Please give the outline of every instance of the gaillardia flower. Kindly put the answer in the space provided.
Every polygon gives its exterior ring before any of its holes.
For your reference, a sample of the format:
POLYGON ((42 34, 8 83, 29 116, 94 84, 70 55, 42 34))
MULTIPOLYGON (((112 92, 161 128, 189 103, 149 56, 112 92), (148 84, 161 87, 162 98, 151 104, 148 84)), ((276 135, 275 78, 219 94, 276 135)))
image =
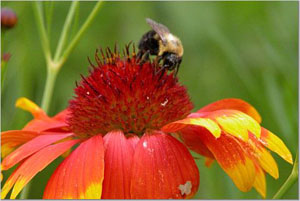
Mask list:
POLYGON ((192 114, 193 105, 184 86, 179 83, 173 73, 156 73, 161 66, 154 62, 140 63, 136 58, 134 52, 131 56, 127 47, 125 56, 121 57, 118 53, 107 50, 107 56, 100 60, 96 54, 97 65, 90 64, 93 68, 88 77, 83 77, 75 90, 76 95, 71 101, 67 109, 53 117, 48 117, 37 105, 25 98, 18 99, 16 105, 32 113, 34 117, 22 130, 10 130, 2 133, 2 171, 19 164, 7 180, 2 189, 1 197, 5 198, 12 188, 11 198, 15 198, 26 184, 40 171, 57 158, 62 155, 66 157, 53 173, 44 191, 44 198, 49 199, 83 198, 88 199, 97 199, 158 198, 162 199, 173 198, 192 198, 198 190, 199 184, 199 172, 189 149, 205 156, 207 166, 215 159, 242 192, 249 191, 253 186, 264 198, 266 194, 265 172, 278 179, 278 169, 276 163, 266 147, 275 152, 288 162, 292 164, 292 155, 281 140, 271 132, 260 126, 261 119, 257 111, 250 104, 238 99, 229 99, 221 100, 206 106, 192 114))

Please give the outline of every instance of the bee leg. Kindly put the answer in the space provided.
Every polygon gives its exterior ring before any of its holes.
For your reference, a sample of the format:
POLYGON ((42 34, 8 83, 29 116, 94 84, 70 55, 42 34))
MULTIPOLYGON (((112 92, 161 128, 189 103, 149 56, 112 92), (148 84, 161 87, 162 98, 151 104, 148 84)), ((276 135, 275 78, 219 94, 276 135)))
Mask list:
POLYGON ((156 75, 161 71, 163 67, 161 67, 157 72, 157 67, 159 67, 159 64, 162 59, 162 56, 157 56, 154 61, 155 67, 155 75, 156 75))
POLYGON ((165 72, 165 68, 163 66, 157 73, 156 75, 161 72, 160 76, 159 77, 159 81, 161 79, 165 72))
POLYGON ((150 52, 150 50, 147 50, 142 56, 139 62, 139 65, 143 65, 145 62, 149 60, 150 52))
POLYGON ((177 64, 175 68, 174 78, 175 76, 176 78, 179 70, 179 65, 177 64))

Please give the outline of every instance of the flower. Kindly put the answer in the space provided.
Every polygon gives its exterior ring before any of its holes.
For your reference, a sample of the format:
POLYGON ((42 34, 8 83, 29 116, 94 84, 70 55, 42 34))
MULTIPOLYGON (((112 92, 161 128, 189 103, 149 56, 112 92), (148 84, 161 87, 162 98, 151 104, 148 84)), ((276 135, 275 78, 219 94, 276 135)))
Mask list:
POLYGON ((2 8, 1 11, 1 27, 4 28, 8 29, 13 28, 16 24, 18 19, 17 16, 14 11, 8 8, 2 8))
POLYGON ((51 199, 109 198, 116 199, 136 198, 141 199, 150 198, 154 199, 181 198, 192 198, 198 190, 199 184, 199 173, 194 160, 188 148, 206 157, 207 167, 215 159, 242 192, 249 191, 253 186, 264 198, 266 193, 265 172, 278 179, 278 169, 276 163, 271 155, 265 147, 273 151, 290 163, 292 163, 291 153, 280 139, 269 131, 260 126, 261 118, 255 109, 249 104, 239 99, 227 99, 221 100, 204 107, 195 113, 190 113, 193 107, 185 87, 181 85, 172 73, 156 73, 161 66, 154 62, 148 62, 142 63, 136 59, 134 51, 131 56, 127 47, 123 58, 118 53, 107 50, 105 55, 101 50, 102 62, 98 56, 98 51, 95 56, 96 66, 90 62, 92 69, 87 77, 82 76, 82 80, 75 89, 76 96, 71 100, 68 108, 60 113, 53 117, 48 117, 37 105, 25 98, 19 99, 15 105, 32 113, 34 117, 22 130, 7 131, 2 133, 2 170, 7 170, 19 163, 19 165, 10 176, 3 187, 1 197, 5 198, 8 192, 12 189, 11 198, 15 198, 22 189, 36 174, 61 155, 66 155, 65 159, 57 168, 49 180, 44 192, 44 198, 51 199))

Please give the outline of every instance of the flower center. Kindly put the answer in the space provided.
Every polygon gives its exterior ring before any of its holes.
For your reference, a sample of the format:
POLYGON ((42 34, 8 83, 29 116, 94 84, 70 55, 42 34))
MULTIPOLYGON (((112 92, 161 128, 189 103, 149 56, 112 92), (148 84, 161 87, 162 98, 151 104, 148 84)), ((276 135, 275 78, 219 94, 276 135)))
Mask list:
POLYGON ((161 66, 154 62, 148 61, 142 64, 136 59, 134 50, 131 55, 127 46, 125 56, 121 57, 116 50, 113 54, 108 48, 105 57, 102 50, 102 62, 98 56, 98 52, 96 51, 95 58, 97 65, 90 64, 93 68, 87 77, 82 77, 80 84, 76 84, 75 92, 76 96, 70 101, 69 108, 71 112, 68 122, 73 132, 80 137, 85 137, 98 134, 105 134, 111 130, 120 129, 126 134, 132 133, 141 135, 148 129, 159 129, 166 124, 186 117, 190 112, 193 107, 185 87, 178 83, 177 79, 172 73, 162 72, 157 73, 161 66))

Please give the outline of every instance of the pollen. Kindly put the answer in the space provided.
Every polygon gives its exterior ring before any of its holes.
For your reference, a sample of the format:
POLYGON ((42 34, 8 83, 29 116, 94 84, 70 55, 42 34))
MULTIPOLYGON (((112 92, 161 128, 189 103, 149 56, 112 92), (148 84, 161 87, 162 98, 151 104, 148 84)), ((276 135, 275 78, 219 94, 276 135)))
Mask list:
POLYGON ((75 97, 70 101, 69 106, 71 114, 68 119, 68 123, 74 133, 79 136, 84 137, 99 134, 105 134, 112 130, 120 129, 126 134, 133 133, 140 135, 144 134, 147 129, 159 129, 164 125, 183 118, 187 116, 193 107, 185 87, 179 83, 173 72, 163 72, 157 73, 161 67, 160 64, 151 61, 151 60, 143 62, 137 60, 135 56, 134 48, 131 54, 127 45, 122 57, 116 49, 113 53, 109 48, 105 52, 101 49, 95 53, 95 65, 90 61, 91 69, 88 76, 82 76, 82 80, 78 83, 75 89, 75 97), (100 52, 101 58, 99 57, 100 52))

